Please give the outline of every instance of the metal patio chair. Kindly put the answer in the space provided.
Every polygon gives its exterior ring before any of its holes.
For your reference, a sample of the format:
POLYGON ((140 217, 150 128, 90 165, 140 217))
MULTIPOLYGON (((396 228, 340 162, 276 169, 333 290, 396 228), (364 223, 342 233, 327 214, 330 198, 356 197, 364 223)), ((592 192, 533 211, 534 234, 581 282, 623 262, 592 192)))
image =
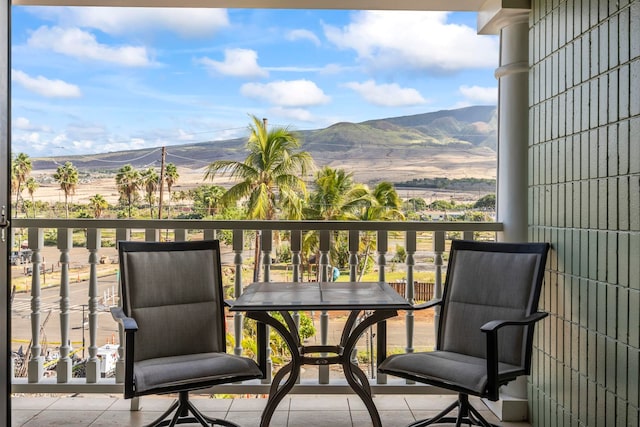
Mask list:
POLYGON ((121 307, 111 309, 114 318, 122 324, 125 331, 125 372, 124 397, 129 398, 153 394, 178 393, 178 400, 150 426, 161 426, 198 422, 203 425, 238 426, 230 421, 209 418, 201 413, 188 399, 189 391, 227 383, 259 378, 263 376, 257 364, 251 359, 226 353, 225 306, 222 284, 219 242, 215 240, 186 242, 144 242, 118 241, 121 289, 121 307))
POLYGON ((524 243, 520 244, 465 241, 453 241, 442 299, 418 305, 416 309, 440 306, 439 326, 435 351, 391 355, 379 365, 380 372, 458 392, 458 399, 439 414, 429 419, 414 422, 410 427, 418 427, 441 423, 449 423, 491 426, 469 402, 469 394, 494 401, 499 398, 499 387, 521 376, 530 374, 534 324, 548 314, 537 310, 549 244, 543 243, 524 243), (446 416, 457 408, 457 416, 446 416))

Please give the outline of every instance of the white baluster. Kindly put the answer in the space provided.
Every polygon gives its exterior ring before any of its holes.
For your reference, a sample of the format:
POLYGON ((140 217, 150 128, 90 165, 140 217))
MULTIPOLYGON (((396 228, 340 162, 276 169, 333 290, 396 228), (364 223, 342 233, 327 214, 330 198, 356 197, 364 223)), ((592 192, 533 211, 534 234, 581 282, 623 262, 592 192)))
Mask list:
MULTIPOLYGON (((388 232, 383 230, 377 232, 377 238, 376 242, 378 255, 378 258, 379 282, 386 282, 385 272, 386 264, 386 254, 388 250, 388 232)), ((387 375, 380 373, 377 376, 377 384, 387 384, 387 375)), ((377 327, 378 331, 378 336, 380 336, 380 328, 386 328, 386 320, 378 323, 377 327)), ((377 369, 371 371, 375 373, 377 369)), ((371 357, 373 361, 373 353, 371 357)))
MULTIPOLYGON (((331 242, 331 234, 329 230, 320 230, 320 239, 319 246, 320 250, 319 269, 319 282, 327 282, 328 280, 329 254, 331 242)), ((320 325, 321 345, 328 345, 328 340, 329 318, 327 311, 322 311, 320 317, 320 325)), ((319 368, 319 384, 329 384, 329 366, 325 365, 321 365, 319 368)))
POLYGON ((358 261, 359 261, 358 256, 360 241, 360 234, 359 230, 349 230, 349 274, 350 276, 349 280, 353 282, 357 281, 358 261))
POLYGON ((43 372, 43 358, 41 354, 42 349, 40 344, 41 294, 40 274, 42 258, 40 252, 44 244, 44 239, 43 230, 38 228, 30 228, 28 232, 28 240, 30 249, 32 249, 32 272, 31 295, 31 321, 32 343, 28 365, 28 383, 37 383, 42 378, 43 372))
MULTIPOLYGON (((241 295, 243 290, 242 285, 242 273, 244 238, 244 230, 237 229, 233 231, 232 249, 234 253, 235 276, 234 285, 234 297, 237 298, 241 295)), ((243 323, 243 316, 242 312, 234 312, 234 336, 235 340, 234 355, 242 355, 243 323)))
MULTIPOLYGON (((272 248, 272 230, 262 230, 261 235, 262 260, 263 266, 263 279, 266 283, 270 281, 271 254, 272 248)), ((265 350, 266 354, 266 369, 267 373, 266 378, 262 379, 262 383, 269 383, 272 381, 273 369, 273 364, 271 356, 271 348, 269 344, 270 330, 270 326, 265 325, 267 340, 267 346, 265 350)))
POLYGON ((88 301, 89 315, 89 358, 86 363, 86 379, 87 383, 96 383, 100 377, 100 361, 97 356, 98 347, 97 342, 98 308, 98 282, 97 277, 98 251, 100 247, 101 229, 87 229, 87 248, 89 251, 89 268, 90 268, 88 301))
MULTIPOLYGON (((445 231, 436 231, 434 234, 433 245, 434 253, 435 277, 434 298, 438 299, 442 297, 443 286, 442 277, 443 255, 445 248, 445 231)), ((434 324, 436 337, 437 338, 440 315, 440 306, 435 306, 434 324)))
POLYGON ((69 338, 70 324, 69 274, 69 267, 70 257, 69 252, 72 246, 73 229, 62 228, 57 230, 57 246, 60 251, 60 263, 61 267, 60 276, 60 332, 61 336, 60 357, 56 369, 57 383, 67 383, 71 380, 72 374, 72 361, 69 356, 70 350, 69 338))
MULTIPOLYGON (((118 360, 116 363, 115 378, 117 383, 124 383, 125 377, 125 364, 124 360, 125 356, 124 345, 125 341, 124 330, 121 323, 118 323, 119 346, 118 349, 118 360)), ((116 229, 116 242, 130 240, 130 229, 116 229)), ((117 278, 118 305, 122 306, 121 299, 120 272, 118 269, 117 278)))
MULTIPOLYGON (((415 304, 415 293, 414 272, 415 260, 414 256, 417 248, 416 237, 416 231, 407 231, 405 236, 406 256, 406 262, 405 297, 411 304, 415 304)), ((405 315, 406 327, 406 345, 405 349, 406 353, 412 353, 414 350, 414 335, 415 331, 414 326, 414 312, 411 310, 407 310, 405 315)), ((411 380, 407 380, 406 383, 411 384, 416 383, 411 380)))

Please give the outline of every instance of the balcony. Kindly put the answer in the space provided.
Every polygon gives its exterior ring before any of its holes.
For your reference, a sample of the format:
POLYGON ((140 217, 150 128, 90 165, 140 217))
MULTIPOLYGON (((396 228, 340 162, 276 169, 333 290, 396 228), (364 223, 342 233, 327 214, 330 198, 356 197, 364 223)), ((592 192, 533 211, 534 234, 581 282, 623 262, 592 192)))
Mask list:
MULTIPOLYGON (((14 402, 16 426, 34 416, 51 421, 70 408, 74 399, 84 398, 96 411, 94 418, 120 416, 124 424, 136 425, 142 418, 126 410, 130 402, 121 400, 124 365, 120 360, 124 352, 117 346, 124 338, 108 312, 108 306, 117 304, 117 261, 115 242, 119 240, 182 240, 219 238, 223 243, 222 259, 225 281, 231 296, 239 296, 252 278, 255 236, 260 237, 260 280, 328 280, 329 254, 339 232, 348 250, 348 260, 344 275, 357 281, 359 260, 366 255, 361 249, 364 243, 376 242, 370 249, 378 279, 386 282, 392 271, 402 271, 403 282, 394 285, 412 302, 425 291, 417 292, 413 279, 418 270, 431 270, 434 280, 430 292, 437 296, 441 294, 449 240, 453 238, 494 240, 503 227, 501 223, 438 222, 241 221, 38 219, 14 219, 12 225, 17 233, 21 229, 32 255, 30 264, 14 267, 12 351, 29 351, 22 366, 14 366, 12 393, 24 394, 41 393, 56 396, 43 398, 19 397, 14 402), (310 233, 315 233, 319 248, 313 274, 303 262, 303 240, 310 233), (290 249, 290 262, 274 265, 277 250, 283 240, 290 249), (407 258, 401 264, 389 262, 398 246, 403 246, 407 258), (86 360, 84 375, 71 374, 78 359, 86 360), (81 247, 73 243, 74 229, 85 236, 81 247), (111 348, 113 359, 110 364, 103 351, 111 348), (83 397, 66 398, 61 396, 78 394, 83 397)), ((447 392, 429 386, 413 384, 376 374, 375 362, 374 330, 362 336, 357 352, 365 356, 361 361, 383 412, 390 403, 389 411, 406 416, 432 409, 429 405, 447 398, 435 397, 447 392), (434 399, 425 399, 417 394, 432 394, 434 399)), ((296 411, 303 411, 310 395, 322 395, 320 402, 340 401, 333 408, 344 407, 346 420, 359 419, 360 403, 355 395, 348 395, 350 389, 339 372, 331 372, 326 366, 305 373, 283 408, 290 425, 296 425, 296 411)), ((426 317, 405 311, 388 324, 388 348, 394 351, 408 351, 433 346, 435 316, 426 317)), ((257 396, 266 394, 277 362, 270 361, 267 380, 220 386, 206 392, 217 395, 257 396)), ((318 331, 312 339, 325 345, 340 324, 340 318, 317 312, 309 314, 318 331)), ((208 399, 212 411, 243 412, 248 405, 258 414, 261 409, 260 398, 249 404, 246 399, 208 399)), ((243 348, 243 316, 239 313, 228 313, 227 326, 235 344, 230 350, 237 354, 247 354, 243 348)), ((155 411, 167 405, 147 397, 145 407, 155 411)), ((82 403, 77 425, 89 425, 90 415, 80 416, 85 407, 82 403)))
MULTIPOLYGON (((137 427, 156 418, 169 406, 171 399, 164 397, 145 397, 141 411, 130 411, 129 402, 119 397, 100 395, 83 395, 59 397, 19 397, 13 399, 13 427, 36 427, 64 425, 68 427, 107 426, 122 426, 137 427)), ((272 425, 280 427, 370 427, 371 422, 365 407, 356 395, 291 395, 285 398, 274 415, 272 425)), ((454 396, 434 395, 429 396, 403 395, 373 397, 384 425, 390 427, 405 426, 415 420, 431 416, 448 405, 454 396)), ((262 398, 209 399, 203 396, 193 396, 194 403, 207 415, 226 419, 247 427, 257 427, 266 399, 262 398)), ((528 422, 499 422, 496 417, 487 410, 480 410, 488 421, 506 427, 530 427, 528 422)), ((484 408, 481 404, 475 402, 477 408, 484 408)))

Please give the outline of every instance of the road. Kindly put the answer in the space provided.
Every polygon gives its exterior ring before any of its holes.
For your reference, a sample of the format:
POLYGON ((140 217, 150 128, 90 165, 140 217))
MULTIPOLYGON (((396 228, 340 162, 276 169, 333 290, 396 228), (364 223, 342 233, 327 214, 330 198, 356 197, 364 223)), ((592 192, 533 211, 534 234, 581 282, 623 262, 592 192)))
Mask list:
MULTIPOLYGON (((27 291, 16 292, 12 306, 12 323, 11 328, 12 350, 17 351, 21 345, 26 350, 31 338, 31 295, 29 291, 31 277, 24 275, 25 264, 12 267, 12 283, 27 287, 27 291)), ((81 348, 84 339, 85 347, 89 347, 88 310, 88 281, 81 279, 87 275, 70 276, 69 302, 70 306, 70 339, 73 348, 81 348)), ((60 293, 59 280, 48 279, 50 283, 43 283, 41 278, 41 286, 40 319, 41 325, 51 311, 41 336, 44 353, 49 349, 56 350, 60 345, 60 293)), ((99 304, 97 338, 96 344, 100 346, 112 341, 119 343, 118 327, 108 311, 108 306, 117 304, 117 299, 112 298, 117 291, 117 274, 99 274, 98 285, 98 299, 99 304)), ((434 338, 433 317, 430 309, 415 313, 416 335, 414 346, 417 349, 433 346, 434 338)), ((398 350, 404 348, 406 342, 405 313, 400 311, 399 316, 388 321, 388 348, 398 350)), ((347 313, 332 313, 330 317, 328 338, 330 342, 338 342, 347 313)), ((45 247, 41 254, 47 269, 60 270, 57 261, 60 252, 55 248, 45 247)), ((88 267, 88 251, 83 248, 72 248, 70 267, 88 267)), ((233 264, 233 253, 226 249, 222 255, 223 264, 233 264)), ((99 273, 117 270, 117 265, 98 264, 99 273)), ((110 260, 115 259, 115 248, 102 248, 99 255, 108 255, 110 260)), ((367 337, 365 333, 357 347, 367 349, 367 337)), ((233 321, 230 316, 227 321, 227 330, 233 334, 233 321)), ((319 313, 314 313, 314 324, 319 327, 319 313)), ((314 339, 319 339, 319 330, 317 335, 314 339)))

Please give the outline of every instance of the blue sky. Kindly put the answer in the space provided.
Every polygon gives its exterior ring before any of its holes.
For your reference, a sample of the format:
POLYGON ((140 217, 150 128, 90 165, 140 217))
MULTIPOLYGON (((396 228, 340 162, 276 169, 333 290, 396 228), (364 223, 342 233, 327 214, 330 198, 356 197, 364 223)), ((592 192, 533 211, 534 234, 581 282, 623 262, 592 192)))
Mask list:
POLYGON ((472 105, 496 105, 497 87, 494 71, 498 64, 498 38, 476 35, 476 13, 204 9, 12 7, 12 150, 35 157, 94 153, 183 144, 245 136, 250 114, 268 118, 270 125, 287 126, 295 130, 323 128, 340 121, 359 122, 371 119, 417 114, 472 105))

